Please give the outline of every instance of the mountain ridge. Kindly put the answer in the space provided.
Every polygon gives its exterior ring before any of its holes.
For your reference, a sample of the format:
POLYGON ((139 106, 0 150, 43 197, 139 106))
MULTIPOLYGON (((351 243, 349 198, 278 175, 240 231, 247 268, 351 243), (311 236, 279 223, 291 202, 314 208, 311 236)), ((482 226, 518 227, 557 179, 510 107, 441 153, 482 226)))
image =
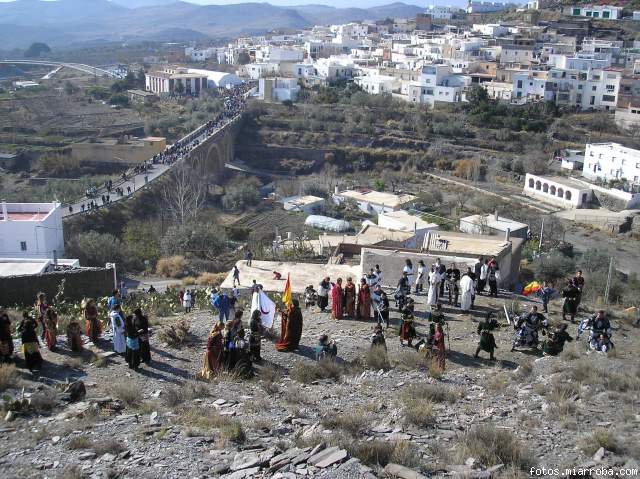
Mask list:
POLYGON ((132 3, 133 8, 123 6, 124 0, 111 1, 107 0, 58 0, 54 1, 34 0, 17 0, 9 3, 0 3, 0 22, 8 27, 0 31, 0 42, 4 49, 25 48, 32 42, 46 40, 52 47, 89 42, 99 39, 118 41, 157 39, 160 32, 167 31, 186 33, 193 32, 193 40, 228 37, 249 34, 261 34, 277 28, 300 29, 312 26, 366 20, 378 20, 389 16, 402 17, 413 17, 416 13, 425 11, 423 7, 398 2, 370 8, 338 8, 319 4, 288 7, 277 6, 267 3, 243 3, 224 5, 202 5, 173 0, 137 0, 132 3), (61 32, 59 42, 54 32, 61 32), (44 27, 39 35, 38 27, 44 27))

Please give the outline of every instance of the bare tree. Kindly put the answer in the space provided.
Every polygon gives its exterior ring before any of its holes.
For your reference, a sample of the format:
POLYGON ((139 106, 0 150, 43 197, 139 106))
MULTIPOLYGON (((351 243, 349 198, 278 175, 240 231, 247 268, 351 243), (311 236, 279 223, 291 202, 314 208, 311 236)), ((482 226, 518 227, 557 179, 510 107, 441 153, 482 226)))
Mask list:
POLYGON ((175 167, 171 174, 170 183, 163 189, 163 197, 168 211, 173 217, 177 224, 183 225, 188 221, 197 218, 199 211, 203 206, 206 195, 204 184, 193 169, 189 165, 181 164, 175 167))

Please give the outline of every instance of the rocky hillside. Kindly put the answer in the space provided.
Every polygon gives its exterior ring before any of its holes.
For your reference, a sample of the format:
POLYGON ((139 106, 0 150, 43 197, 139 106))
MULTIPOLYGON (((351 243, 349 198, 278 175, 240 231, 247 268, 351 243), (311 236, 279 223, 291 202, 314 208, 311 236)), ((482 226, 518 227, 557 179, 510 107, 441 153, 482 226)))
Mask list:
MULTIPOLYGON (((490 309, 499 310, 507 296, 493 301, 480 296, 472 315, 460 315, 455 309, 446 309, 450 344, 445 373, 440 373, 414 350, 400 346, 397 337, 398 314, 392 313, 392 327, 387 330, 388 359, 368 352, 372 324, 348 320, 337 322, 316 311, 305 311, 302 343, 295 353, 276 353, 271 339, 262 343, 264 363, 256 367, 253 379, 240 379, 226 373, 211 381, 197 380, 207 334, 215 317, 207 310, 153 320, 152 363, 138 373, 130 372, 121 358, 109 353, 111 345, 108 334, 97 348, 78 357, 69 352, 61 336, 58 353, 44 352, 46 363, 40 374, 30 374, 20 366, 0 368, 5 420, 0 426, 0 476, 5 477, 188 477, 359 478, 390 477, 413 478, 444 476, 486 478, 529 478, 531 467, 638 468, 640 436, 638 406, 640 387, 637 330, 621 319, 613 320, 617 353, 609 357, 587 352, 584 340, 571 343, 560 357, 543 357, 531 351, 510 352, 511 327, 506 325, 497 332, 497 361, 474 358, 477 321, 490 309), (326 332, 338 343, 338 362, 318 365, 311 357, 317 337, 326 332), (162 344, 163 326, 184 318, 190 330, 174 348, 162 344)), ((418 299, 418 332, 426 333, 424 296, 418 299)), ((553 304, 550 317, 558 322, 559 304, 553 304)))

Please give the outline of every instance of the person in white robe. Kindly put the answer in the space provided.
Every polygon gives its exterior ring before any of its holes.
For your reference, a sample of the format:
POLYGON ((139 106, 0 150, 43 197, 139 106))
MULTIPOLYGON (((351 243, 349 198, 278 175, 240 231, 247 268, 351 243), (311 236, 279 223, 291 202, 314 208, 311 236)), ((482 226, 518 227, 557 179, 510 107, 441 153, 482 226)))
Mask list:
POLYGON ((418 267, 416 280, 415 285, 415 294, 421 293, 424 289, 424 285, 427 274, 427 270, 423 260, 420 260, 418 267))
POLYGON ((120 304, 114 306, 113 310, 109 313, 111 322, 113 340, 113 348, 116 353, 124 354, 126 350, 125 321, 124 315, 122 312, 120 304))
POLYGON ((429 280, 429 288, 427 302, 428 306, 435 306, 438 301, 439 291, 441 276, 438 270, 432 267, 428 280, 429 280))
POLYGON ((475 290, 475 282, 468 273, 463 275, 460 281, 461 307, 462 312, 467 312, 471 309, 474 294, 475 290))
POLYGON ((409 286, 409 289, 413 283, 414 279, 414 268, 412 263, 410 259, 406 259, 404 268, 403 269, 403 273, 407 273, 407 277, 409 286))

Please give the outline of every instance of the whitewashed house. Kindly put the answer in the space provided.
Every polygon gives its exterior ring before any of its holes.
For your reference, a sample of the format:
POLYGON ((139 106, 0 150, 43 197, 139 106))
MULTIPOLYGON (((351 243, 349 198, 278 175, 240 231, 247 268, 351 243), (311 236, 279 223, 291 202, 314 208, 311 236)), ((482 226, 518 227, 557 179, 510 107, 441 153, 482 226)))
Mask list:
POLYGON ((60 203, 12 203, 2 202, 0 214, 0 257, 9 258, 35 258, 46 259, 61 258, 64 253, 64 244, 62 220, 62 211, 60 203))

